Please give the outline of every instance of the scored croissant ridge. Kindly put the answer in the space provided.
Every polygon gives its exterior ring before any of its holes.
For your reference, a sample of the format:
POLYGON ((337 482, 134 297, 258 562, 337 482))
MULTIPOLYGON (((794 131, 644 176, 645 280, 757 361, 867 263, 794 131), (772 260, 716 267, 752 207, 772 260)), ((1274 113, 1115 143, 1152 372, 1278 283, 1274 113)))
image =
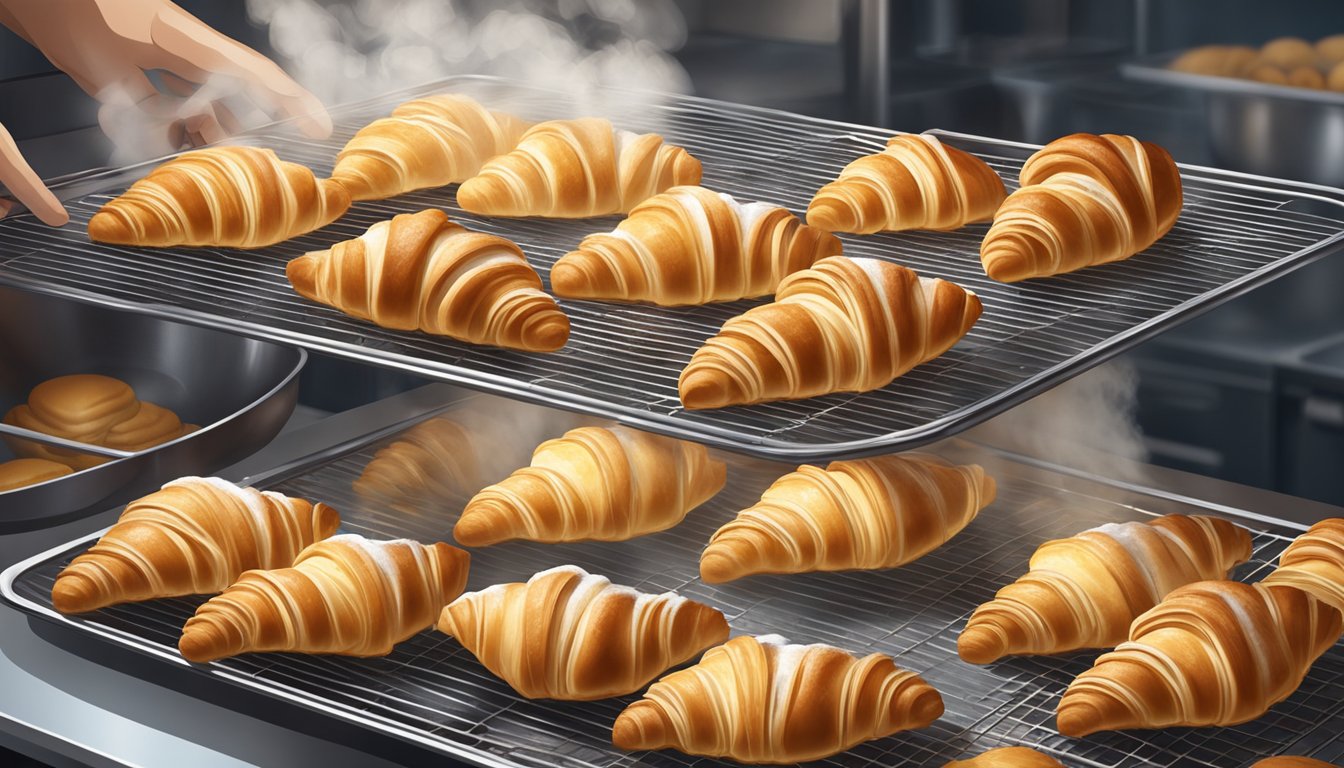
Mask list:
POLYGON ((499 483, 483 489, 468 503, 454 529, 455 540, 466 546, 484 546, 515 539, 546 542, 621 541, 674 527, 692 510, 718 493, 726 481, 726 464, 711 458, 705 446, 624 427, 580 427, 536 447, 530 466, 518 470, 499 483))
POLYGON ((1251 537, 1245 529, 1223 519, 1204 516, 1169 515, 1146 522, 1109 523, 1068 538, 1045 542, 1033 553, 1027 574, 998 591, 994 598, 976 609, 958 639, 958 653, 967 663, 986 664, 1008 655, 1061 653, 1078 649, 1113 647, 1125 640, 1134 618, 1156 605, 1172 590, 1193 582, 1226 578, 1231 569, 1251 556, 1251 537))
POLYGON ((1052 141, 1026 161, 1020 174, 1021 187, 1002 203, 981 246, 981 257, 987 276, 1006 283, 1064 273, 1090 266, 1126 259, 1148 248, 1172 228, 1182 208, 1183 196, 1179 170, 1169 154, 1159 146, 1127 136, 1076 134, 1052 141))
POLYGON ((958 761, 951 761, 945 764, 943 768, 1064 768, 1063 764, 1053 758, 1028 747, 1012 746, 989 750, 974 757, 958 761))
POLYGON ((671 593, 649 594, 616 584, 575 566, 561 566, 535 574, 525 583, 499 584, 480 591, 463 595, 443 610, 437 629, 455 638, 487 668, 528 699, 596 700, 637 692, 659 674, 728 639, 729 627, 721 611, 671 593))
POLYGON ((280 160, 271 149, 231 145, 187 152, 157 167, 120 196, 106 204, 89 221, 89 236, 95 242, 156 247, 185 246, 214 246, 251 249, 272 245, 325 226, 343 215, 350 205, 350 195, 335 181, 317 179, 309 168, 280 160))
POLYGON ((898 668, 890 657, 876 652, 860 659, 829 645, 791 645, 777 635, 739 637, 707 651, 695 666, 666 675, 619 715, 613 727, 613 745, 626 750, 676 749, 687 754, 729 758, 742 763, 781 764, 821 759, 842 752, 866 741, 927 726, 943 714, 944 704, 938 692, 915 673, 898 668))
POLYGON ((528 126, 526 122, 506 113, 490 111, 469 97, 453 94, 439 94, 406 102, 394 109, 390 117, 379 119, 359 130, 337 156, 332 179, 342 185, 356 201, 383 199, 415 190, 462 182, 476 174, 487 160, 513 149, 528 126))
POLYGON ((390 654, 394 645, 434 625, 440 610, 465 588, 470 558, 469 553, 441 542, 429 545, 405 539, 376 542, 354 534, 342 534, 304 548, 289 568, 249 571, 220 594, 205 602, 185 625, 178 649, 187 660, 202 663, 249 652, 295 652, 369 657, 390 654))
POLYGON ((449 220, 443 211, 431 209, 375 223, 359 237, 335 244, 329 250, 310 252, 288 263, 286 274, 297 293, 383 327, 400 330, 419 330, 468 342, 535 352, 557 351, 569 340, 570 320, 543 290, 541 280, 516 244, 502 237, 471 231, 449 220))
POLYGON ((612 232, 588 235, 576 250, 559 259, 551 270, 551 283, 556 295, 568 298, 651 302, 665 306, 693 305, 758 297, 773 293, 784 276, 813 265, 819 259, 841 253, 841 242, 833 235, 805 225, 783 207, 761 202, 742 204, 727 195, 696 186, 674 187, 641 203, 612 232))
POLYGON ((659 134, 637 134, 615 129, 609 121, 599 118, 546 121, 527 130, 512 151, 489 160, 477 175, 464 182, 457 191, 457 204, 467 211, 488 216, 535 216, 559 218, 579 218, 629 212, 637 204, 672 187, 698 184, 701 179, 701 163, 683 148, 664 143, 659 134))
POLYGON ((1344 518, 1328 518, 1318 522, 1292 542, 1280 556, 1278 567, 1262 580, 1265 585, 1278 584, 1297 587, 1344 613, 1344 518))
MULTIPOLYGON (((5 414, 3 423, 54 436, 125 451, 140 451, 181 437, 197 429, 195 425, 185 424, 170 410, 137 398, 133 389, 123 381, 112 377, 89 374, 75 374, 50 379, 33 388, 26 403, 17 405, 5 414)), ((74 470, 81 470, 107 462, 108 458, 6 436, 5 441, 17 455, 62 463, 74 470)))
POLYGON ((859 158, 845 166, 836 180, 824 185, 810 202, 806 216, 808 224, 827 231, 868 234, 884 231, 921 230, 954 230, 974 222, 990 220, 1007 194, 1001 179, 984 161, 956 148, 945 145, 934 136, 905 134, 890 138, 884 151, 859 158))
POLYGON ((864 392, 884 387, 909 370, 946 352, 969 331, 981 314, 982 305, 974 293, 946 280, 922 277, 906 267, 874 259, 837 256, 819 260, 810 268, 791 274, 782 281, 773 301, 732 318, 696 352, 678 380, 681 401, 687 409, 703 409, 809 397, 838 392, 864 392))
POLYGON ((84 612, 115 604, 191 594, 213 594, 225 589, 247 570, 288 567, 304 547, 334 534, 341 521, 335 509, 275 492, 237 486, 219 478, 184 477, 166 484, 161 490, 129 503, 116 522, 90 549, 75 558, 58 576, 52 589, 53 606, 64 614, 84 612))
POLYGON ((700 559, 700 575, 706 582, 720 583, 755 574, 890 568, 912 562, 945 543, 968 525, 996 494, 995 481, 977 465, 957 466, 930 454, 911 453, 858 460, 832 462, 826 469, 805 465, 775 481, 763 494, 761 500, 714 533, 700 559))
POLYGON ((1083 737, 1099 731, 1177 727, 1237 725, 1257 718, 1297 689, 1314 661, 1341 637, 1341 612, 1296 587, 1223 581, 1204 581, 1178 588, 1132 624, 1127 641, 1097 659, 1093 667, 1077 677, 1066 690, 1057 709, 1057 730, 1066 736, 1083 737))

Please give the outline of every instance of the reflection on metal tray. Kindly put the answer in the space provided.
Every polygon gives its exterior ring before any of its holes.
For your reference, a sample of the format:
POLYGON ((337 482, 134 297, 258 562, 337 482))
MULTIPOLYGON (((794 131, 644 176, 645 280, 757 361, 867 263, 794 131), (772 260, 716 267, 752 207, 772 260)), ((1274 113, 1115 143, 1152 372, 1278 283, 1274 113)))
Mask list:
MULTIPOLYGON (((135 313, 126 312, 0 286, 0 413, 24 401, 33 387, 50 378, 77 373, 95 373, 113 376, 129 383, 141 399, 172 409, 182 420, 202 428, 176 440, 43 483, 0 493, 0 531, 20 530, 106 509, 181 475, 207 473, 230 464, 269 442, 280 430, 296 405, 299 373, 308 357, 302 349, 135 313)), ((0 443, 0 462, 14 458, 7 444, 0 443)))
POLYGON ((1166 54, 1123 64, 1120 73, 1132 79, 1171 86, 1204 95, 1207 138, 1214 162, 1221 167, 1336 186, 1344 186, 1344 93, 1264 83, 1245 79, 1188 73, 1168 69, 1177 55, 1166 54))
MULTIPOLYGON (((736 633, 780 633, 798 642, 826 642, 857 652, 882 651, 923 676, 944 695, 947 714, 932 727, 868 743, 818 766, 935 765, 1000 745, 1031 745, 1079 766, 1243 766, 1272 753, 1310 754, 1329 761, 1344 760, 1344 713, 1341 709, 1344 647, 1327 651, 1295 694, 1258 720, 1238 727, 1102 734, 1081 741, 1063 738, 1055 732, 1053 710, 1068 681, 1087 668, 1095 653, 1008 660, 982 668, 956 658, 955 637, 972 609, 1022 572, 1036 545, 1098 524, 1171 512, 1236 514, 1034 467, 963 444, 942 444, 938 452, 957 460, 982 460, 998 480, 999 498, 952 542, 907 567, 883 571, 755 577, 724 585, 707 585, 697 578, 698 555, 710 534, 790 467, 730 455, 729 483, 722 493, 672 530, 623 543, 552 545, 518 542, 473 550, 469 589, 524 579, 537 570, 569 562, 645 590, 673 590, 723 609, 736 633)), ((527 701, 515 694, 451 639, 430 630, 414 637, 380 660, 278 654, 245 656, 205 666, 190 666, 175 653, 181 626, 201 600, 173 599, 117 607, 74 618, 53 613, 48 595, 55 575, 96 533, 18 564, 0 576, 0 589, 8 600, 40 618, 76 652, 94 654, 111 644, 143 661, 144 671, 201 696, 225 702, 246 690, 416 744, 425 750, 480 765, 579 768, 706 765, 712 762, 672 752, 623 754, 609 744, 614 717, 636 696, 593 702, 527 701)), ((252 479, 262 486, 332 503, 343 513, 344 530, 379 537, 411 536, 426 542, 448 536, 462 502, 426 505, 423 515, 370 508, 351 492, 351 484, 376 450, 396 435, 369 424, 370 437, 252 479)), ((1238 521, 1256 531, 1253 561, 1236 572, 1238 579, 1259 579, 1297 529, 1257 516, 1238 521)), ((448 414, 489 413, 498 417, 494 430, 542 423, 530 406, 478 395, 452 407, 448 414)), ((548 436, 564 430, 551 413, 548 436)), ((475 437, 495 446, 489 432, 475 437)))
MULTIPOLYGON (((615 218, 576 221, 485 219, 457 211, 451 190, 432 190, 358 205, 331 227, 262 251, 122 248, 89 244, 83 227, 94 211, 149 167, 141 166, 76 182, 69 206, 75 225, 54 231, 26 216, 0 221, 0 278, 30 287, 264 336, 564 408, 598 414, 648 429, 777 459, 831 458, 909 447, 951 434, 995 414, 1194 314, 1338 248, 1344 224, 1344 192, 1196 168, 1183 168, 1187 206, 1173 231, 1140 258, 1060 277, 1007 286, 985 278, 977 255, 985 224, 949 233, 911 233, 843 238, 847 254, 893 260, 973 288, 985 303, 984 317, 956 348, 878 391, 707 412, 682 411, 676 389, 678 374, 698 345, 753 302, 676 309, 571 301, 561 302, 574 323, 571 342, 560 354, 532 355, 468 345, 428 335, 384 330, 299 298, 283 278, 285 261, 305 251, 328 246, 396 213, 434 206, 447 208, 468 226, 515 239, 543 274, 586 234, 614 227, 615 218)), ((412 95, 445 90, 468 93, 490 105, 535 119, 599 111, 628 129, 660 132, 704 160, 706 185, 746 200, 770 200, 801 212, 814 192, 854 158, 881 148, 890 132, 699 99, 673 96, 655 104, 626 92, 599 91, 582 104, 559 94, 485 78, 459 78, 335 111, 336 133, 329 141, 295 140, 278 131, 250 138, 323 173, 354 130, 412 95)), ((1030 146, 943 133, 942 137, 988 161, 1012 185, 1030 146)))

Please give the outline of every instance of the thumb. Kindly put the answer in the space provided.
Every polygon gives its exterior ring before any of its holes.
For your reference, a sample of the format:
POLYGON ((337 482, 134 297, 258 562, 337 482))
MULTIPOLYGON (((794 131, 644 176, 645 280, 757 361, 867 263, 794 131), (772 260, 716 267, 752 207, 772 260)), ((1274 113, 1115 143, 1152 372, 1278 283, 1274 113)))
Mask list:
POLYGON ((22 203, 44 223, 54 226, 61 226, 68 222, 69 216, 61 202, 52 194, 23 157, 7 129, 0 125, 0 181, 18 201, 22 203))

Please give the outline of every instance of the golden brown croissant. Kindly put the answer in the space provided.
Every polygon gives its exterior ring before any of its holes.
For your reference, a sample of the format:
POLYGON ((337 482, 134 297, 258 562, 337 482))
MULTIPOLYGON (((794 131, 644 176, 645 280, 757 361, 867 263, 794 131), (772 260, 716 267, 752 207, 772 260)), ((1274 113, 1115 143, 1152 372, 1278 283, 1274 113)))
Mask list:
POLYGON ((1279 566, 1262 580, 1265 585, 1282 584, 1297 587, 1344 613, 1344 518, 1329 518, 1318 522, 1292 542, 1280 556, 1279 566))
POLYGON ((337 156, 332 179, 342 185, 355 201, 383 199, 415 190, 462 182, 476 174, 487 159, 512 150, 529 124, 509 114, 490 111, 469 97, 453 94, 440 94, 409 101, 398 106, 390 117, 376 120, 358 131, 337 156))
POLYGON ((934 136, 906 134, 891 137, 882 152, 862 157, 845 166, 838 178, 822 187, 810 202, 807 212, 807 223, 826 231, 868 234, 884 231, 918 230, 955 230, 970 223, 990 220, 1006 195, 1002 180, 984 161, 963 151, 945 145, 934 136))
POLYGON ((421 507, 446 500, 463 499, 476 491, 487 481, 470 431, 456 420, 446 416, 438 416, 416 424, 405 432, 394 442, 379 450, 353 483, 354 491, 367 500, 411 512, 421 511, 421 507))
POLYGON ((828 645, 790 645, 780 636, 742 637, 708 650, 696 665, 663 677, 618 716, 613 729, 613 744, 625 750, 651 750, 671 747, 688 754, 730 758, 741 763, 780 764, 819 759, 842 752, 861 743, 901 731, 926 727, 944 713, 941 695, 915 673, 898 668, 890 657, 876 653, 860 658, 828 645))
POLYGON ((1183 197, 1179 171, 1168 153, 1159 146, 1127 136, 1076 134, 1052 141, 1026 161, 1020 174, 1021 187, 1003 202, 980 248, 985 272, 996 281, 1011 282, 1058 274, 1131 257, 1149 247, 1171 229, 1182 209, 1183 197))
POLYGON ((68 465, 44 459, 24 458, 0 463, 0 491, 7 491, 40 483, 70 474, 74 471, 68 465))
POLYGON ((976 608, 958 640, 958 653, 964 661, 984 665, 1007 655, 1060 653, 1085 648, 1109 648, 1123 642, 1135 617, 1159 603, 1172 590, 1192 582, 1226 578, 1230 569, 1250 558, 1252 540, 1246 529, 1222 519, 1203 516, 1170 515, 1149 521, 1105 524, 1068 538, 1044 542, 1032 556, 1027 574, 998 591, 994 599, 976 608))
MULTIPOLYGON (((196 429, 194 425, 184 425, 172 411, 138 399, 131 387, 118 379, 101 375, 77 374, 50 379, 33 388, 26 403, 15 406, 3 418, 4 423, 54 436, 126 451, 139 451, 176 439, 196 429)), ((77 471, 107 462, 109 458, 48 446, 21 438, 7 437, 6 441, 19 455, 62 463, 77 471)))
POLYGON ((837 392, 863 392, 883 387, 916 366, 942 355, 966 334, 981 314, 981 301, 971 292, 945 280, 925 278, 899 265, 873 259, 836 256, 820 260, 813 267, 788 276, 778 287, 774 302, 754 308, 725 322, 719 333, 698 350, 680 376, 678 392, 687 409, 702 409, 786 399, 797 399, 837 392))
POLYGON ((531 466, 518 470, 501 482, 484 489, 468 503, 453 531, 460 544, 477 547, 514 539, 548 542, 568 542, 585 540, 622 541, 678 525, 689 511, 715 495, 725 485, 726 465, 710 457, 705 446, 619 426, 609 428, 581 427, 540 445, 533 454, 531 466))
POLYGON ((1259 760, 1250 768, 1337 768, 1334 764, 1310 758, 1297 756, 1277 756, 1259 760))
POLYGON ((729 627, 721 611, 671 593, 653 595, 618 585, 575 566, 562 566, 538 573, 524 583, 503 584, 463 595, 443 610, 437 629, 458 639, 481 663, 528 699, 592 700, 623 695, 641 690, 657 675, 728 639, 729 627))
POLYGON ((164 597, 221 592, 245 571, 289 566, 303 548, 334 533, 340 524, 339 515, 330 507, 277 493, 238 486, 218 478, 185 477, 166 484, 161 490, 130 503, 113 526, 89 550, 75 558, 58 576, 52 590, 53 605, 63 613, 84 612, 115 604, 164 597))
POLYGON ((280 160, 272 150, 245 146, 214 147, 185 153, 155 168, 95 214, 89 222, 89 237, 96 242, 157 247, 186 246, 216 246, 251 249, 275 244, 322 227, 342 216, 351 204, 347 191, 334 181, 317 179, 309 168, 280 160))
POLYGON ((470 554, 442 542, 428 545, 409 540, 374 541, 355 534, 342 534, 313 544, 300 552, 291 568, 248 571, 223 592, 204 603, 184 626, 178 649, 187 660, 201 663, 250 652, 295 652, 369 657, 389 654, 394 645, 433 625, 442 607, 458 596, 466 585, 470 554))
POLYGON ((588 235, 577 249, 558 260, 552 269, 551 282, 557 296, 569 298, 634 301, 646 301, 665 306, 692 305, 757 297, 773 293, 784 276, 811 266, 817 259, 841 253, 841 244, 835 236, 804 225, 783 207, 765 203, 740 204, 731 197, 698 186, 674 187, 639 204, 614 232, 588 235))
POLYGON ((1132 624, 1128 641, 1100 657, 1092 668, 1076 678, 1063 695, 1056 714, 1059 733, 1079 738, 1099 731, 1184 726, 1227 726, 1254 720, 1295 691, 1313 662, 1341 636, 1341 613, 1295 587, 1221 581, 1204 581, 1178 588, 1132 624))
POLYGON ((831 462, 825 470, 807 464, 775 481, 754 505, 714 532, 700 560, 700 574, 707 583, 720 583, 755 574, 890 568, 909 563, 939 547, 963 529, 996 495, 995 481, 977 465, 955 466, 935 456, 915 452, 859 460, 831 462))
POLYGON ((355 317, 397 330, 418 330, 470 342, 538 352, 560 350, 569 338, 569 319, 543 290, 541 281, 516 244, 502 237, 470 231, 449 220, 443 211, 431 209, 375 223, 360 237, 339 243, 328 250, 308 253, 288 263, 286 274, 296 291, 306 298, 327 304, 355 317))
POLYGON ((993 749, 966 760, 952 761, 945 764, 944 768, 1064 768, 1063 763, 1034 749, 1018 746, 993 749))
POLYGON ((674 186, 699 184, 701 177, 701 163, 683 149, 663 142, 657 134, 638 135, 615 129, 609 121, 599 118, 547 121, 529 128, 512 151, 488 161, 477 175, 464 182, 457 192, 457 204, 469 212, 491 216, 540 216, 558 218, 579 218, 629 212, 637 204, 674 186))

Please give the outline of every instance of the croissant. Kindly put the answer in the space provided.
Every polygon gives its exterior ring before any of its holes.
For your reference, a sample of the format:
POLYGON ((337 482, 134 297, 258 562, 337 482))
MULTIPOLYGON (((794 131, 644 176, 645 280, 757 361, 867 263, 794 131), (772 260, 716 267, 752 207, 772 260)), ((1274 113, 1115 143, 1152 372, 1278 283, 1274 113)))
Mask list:
MULTIPOLYGON (((54 436, 126 451, 140 451, 178 438, 196 429, 195 425, 184 425, 172 411, 138 399, 131 387, 121 380, 101 375, 77 374, 50 379, 32 388, 27 403, 14 406, 4 416, 3 423, 54 436)), ((76 471, 107 462, 108 458, 45 445, 21 438, 7 437, 6 441, 18 455, 61 463, 76 471)))
POLYGON ((1339 610, 1344 612, 1344 518, 1330 518, 1319 521, 1290 544, 1280 556, 1279 566, 1262 580, 1265 585, 1280 584, 1296 587, 1339 610))
POLYGON ((367 500, 411 512, 419 511, 420 507, 438 501, 462 498, 482 487, 484 474, 470 432, 457 421, 449 417, 439 416, 419 423, 407 430, 394 442, 379 450, 352 485, 355 492, 367 500))
POLYGON ((216 147, 185 153, 163 164, 132 185, 128 191, 102 207, 89 221, 89 236, 95 242, 153 247, 186 246, 215 246, 250 249, 271 245, 326 226, 345 213, 351 201, 343 186, 331 180, 318 180, 308 168, 280 160, 272 150, 245 146, 216 147))
POLYGON ((1064 768, 1063 764, 1051 757, 1027 747, 1013 746, 989 750, 974 757, 959 761, 951 761, 945 764, 944 768, 1064 768))
POLYGON ((453 531, 458 543, 476 548, 514 539, 548 542, 569 542, 585 540, 620 541, 670 528, 681 522, 688 512, 718 493, 726 481, 726 464, 711 458, 704 446, 619 426, 609 428, 581 427, 540 445, 533 454, 531 466, 518 470, 500 483, 485 488, 468 503, 453 531))
POLYGON ((288 569, 247 571, 227 590, 205 602, 185 625, 178 649, 186 660, 202 663, 245 653, 280 651, 369 657, 390 654, 394 645, 433 625, 442 607, 460 594, 466 583, 470 555, 443 542, 427 545, 408 540, 376 541, 345 533, 316 543, 303 550, 288 569))
POLYGON ((65 464, 43 459, 23 458, 0 463, 0 492, 7 491, 52 480, 72 473, 73 469, 65 464))
POLYGON ((1042 543, 1030 560, 1030 572, 997 592, 994 599, 976 608, 957 641, 960 658, 974 664, 988 664, 1006 655, 1059 653, 1085 648, 1115 647, 1127 637, 1130 625, 1138 615, 1154 607, 1172 590, 1192 582, 1226 578, 1230 569, 1250 558, 1252 540, 1246 529, 1222 519, 1204 516, 1170 515, 1146 522, 1109 523, 1071 537, 1042 543))
POLYGON ((939 693, 915 673, 898 668, 891 658, 876 652, 860 659, 827 644, 791 645, 782 637, 769 635, 758 637, 742 636, 707 651, 696 665, 663 677, 618 716, 613 729, 613 745, 626 750, 676 749, 688 754, 727 758, 744 763, 784 764, 819 759, 842 752, 863 742, 905 730, 927 727, 945 710, 939 693))
POLYGON ((700 162, 683 149, 663 142, 657 134, 638 135, 614 129, 609 121, 599 118, 542 122, 527 130, 512 151, 487 161, 478 174, 463 183, 457 193, 457 204, 467 211, 488 216, 540 216, 558 218, 579 218, 628 212, 639 203, 674 186, 699 184, 702 170, 700 162))
POLYGON ((308 253, 288 263, 286 275, 299 295, 334 307, 354 317, 396 330, 420 330, 469 342, 537 352, 559 350, 568 340, 569 321, 552 298, 543 292, 541 281, 516 244, 502 237, 469 231, 448 219, 444 212, 431 209, 375 223, 360 237, 335 244, 331 249, 308 253))
POLYGON ((588 235, 577 250, 564 256, 552 267, 551 282, 557 295, 568 298, 637 301, 647 301, 664 306, 693 305, 757 297, 773 293, 784 276, 811 266, 817 259, 841 253, 841 244, 835 236, 804 225, 784 208, 766 203, 740 204, 730 196, 693 186, 672 188, 639 204, 614 232, 588 235))
POLYGON ((1159 146, 1127 136, 1076 134, 1053 141, 1028 159, 1020 174, 1021 187, 1003 202, 981 246, 981 257, 986 273, 995 280, 1009 282, 1064 273, 1090 266, 1126 259, 1149 247, 1173 227, 1184 201, 1179 171, 1168 153, 1159 146))
POLYGON ((332 179, 342 185, 355 201, 382 199, 416 190, 461 182, 476 174, 487 159, 512 150, 529 124, 511 115, 490 111, 469 97, 452 94, 441 94, 407 101, 396 108, 390 117, 377 120, 359 130, 337 156, 332 179))
POLYGON ((1310 758, 1297 756, 1277 756, 1259 760, 1250 768, 1337 768, 1334 764, 1310 758))
POLYGON ((1066 736, 1082 737, 1098 731, 1183 726, 1227 726, 1254 720, 1297 689, 1312 663, 1341 636, 1341 612, 1293 587, 1221 581, 1205 581, 1181 587, 1133 622, 1128 641, 1102 656, 1067 688, 1057 710, 1057 729, 1066 736))
POLYGON ((721 611, 671 593, 651 595, 618 585, 575 566, 561 566, 535 574, 525 583, 503 584, 463 595, 443 610, 437 629, 455 638, 483 664, 527 699, 595 700, 641 691, 655 676, 728 639, 729 627, 721 611))
POLYGON ((763 494, 760 501, 714 532, 700 560, 701 578, 710 583, 722 583, 755 574, 893 568, 913 561, 937 548, 961 531, 996 495, 995 481, 977 465, 956 466, 932 455, 911 453, 858 460, 831 462, 825 470, 807 464, 775 481, 763 494))
POLYGON ((78 556, 58 575, 52 590, 53 606, 64 614, 85 612, 111 605, 163 597, 221 592, 246 570, 286 567, 309 544, 332 535, 341 523, 335 510, 321 503, 315 504, 274 492, 238 486, 218 478, 185 477, 166 484, 161 490, 129 503, 116 522, 89 550, 78 556))
POLYGON ((728 320, 717 334, 696 352, 679 378, 680 401, 689 409, 704 409, 785 399, 797 399, 837 392, 867 391, 883 387, 916 366, 942 355, 966 334, 981 314, 981 303, 974 293, 948 281, 920 277, 912 270, 880 260, 836 256, 820 260, 811 268, 792 274, 781 282, 773 303, 759 306, 728 320))
POLYGON ((827 231, 870 234, 882 231, 921 230, 956 230, 970 223, 991 219, 1007 194, 1001 179, 985 162, 968 153, 945 145, 934 136, 905 134, 891 137, 882 152, 862 157, 844 166, 837 179, 819 189, 807 209, 807 224, 827 231))

